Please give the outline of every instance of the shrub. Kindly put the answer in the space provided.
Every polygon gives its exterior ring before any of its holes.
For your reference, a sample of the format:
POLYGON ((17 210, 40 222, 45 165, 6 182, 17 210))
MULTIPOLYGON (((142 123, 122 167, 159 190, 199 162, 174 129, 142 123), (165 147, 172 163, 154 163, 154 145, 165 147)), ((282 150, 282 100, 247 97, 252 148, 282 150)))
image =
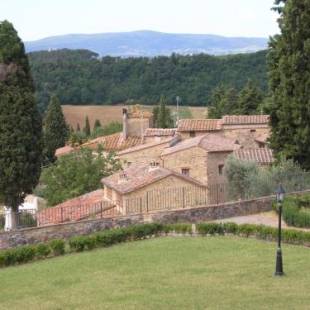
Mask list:
POLYGON ((96 247, 96 240, 95 236, 91 236, 93 235, 89 236, 82 236, 74 237, 69 240, 69 245, 71 250, 73 251, 80 252, 85 250, 86 249, 91 250, 96 247))
POLYGON ((19 247, 15 249, 11 255, 15 256, 15 262, 19 264, 28 262, 34 259, 36 253, 35 248, 34 246, 22 246, 24 247, 19 247))
POLYGON ((36 256, 39 258, 44 258, 48 256, 51 252, 51 249, 49 245, 44 243, 39 243, 36 247, 36 256))
POLYGON ((181 233, 184 234, 188 233, 191 234, 192 232, 192 225, 190 224, 186 224, 178 223, 176 224, 172 224, 168 226, 169 230, 169 231, 173 231, 177 233, 181 233))
POLYGON ((221 223, 203 223, 197 225, 197 229, 200 234, 207 235, 207 234, 211 235, 218 234, 223 235, 224 233, 224 225, 221 223))
POLYGON ((297 227, 301 227, 306 228, 310 227, 310 204, 309 199, 310 201, 310 196, 308 195, 303 195, 305 196, 292 197, 288 197, 285 201, 283 207, 283 218, 286 223, 291 226, 297 227), (309 209, 309 211, 305 210, 303 209, 309 209))
POLYGON ((253 235, 257 232, 258 228, 257 228, 258 226, 251 224, 242 224, 238 226, 238 233, 243 236, 248 237, 251 235, 253 235))
POLYGON ((232 223, 228 222, 229 223, 224 223, 223 226, 225 233, 229 233, 233 234, 237 233, 238 229, 238 225, 236 223, 232 223))
POLYGON ((65 252, 65 244, 64 240, 58 239, 56 239, 49 242, 49 245, 52 250, 53 254, 56 256, 63 255, 65 252))

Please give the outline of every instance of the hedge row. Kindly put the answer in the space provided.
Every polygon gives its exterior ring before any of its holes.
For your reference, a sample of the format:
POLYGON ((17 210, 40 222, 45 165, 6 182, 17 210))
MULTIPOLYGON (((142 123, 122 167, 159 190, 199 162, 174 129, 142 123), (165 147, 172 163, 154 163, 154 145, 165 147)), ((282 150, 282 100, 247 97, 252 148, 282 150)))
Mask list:
POLYGON ((285 201, 283 207, 283 218, 286 223, 290 226, 306 228, 310 228, 310 195, 302 195, 304 196, 294 197, 288 197, 285 201))
MULTIPOLYGON (((67 243, 63 240, 53 240, 48 243, 42 243, 35 245, 31 245, 19 247, 12 249, 0 251, 0 267, 8 266, 25 263, 31 261, 44 258, 62 255, 66 253, 77 252, 81 252, 87 250, 91 250, 95 248, 106 247, 123 242, 143 239, 159 235, 159 234, 172 232, 186 234, 192 234, 192 224, 171 224, 165 225, 153 223, 154 224, 146 224, 108 230, 85 236, 77 236, 69 239, 67 243)), ((202 223, 197 225, 197 232, 202 235, 220 235, 231 234, 246 237, 253 236, 260 239, 269 240, 274 240, 277 236, 277 229, 270 227, 246 224, 238 225, 234 223, 202 223)), ((294 230, 283 230, 283 241, 289 243, 310 245, 310 233, 294 230)))

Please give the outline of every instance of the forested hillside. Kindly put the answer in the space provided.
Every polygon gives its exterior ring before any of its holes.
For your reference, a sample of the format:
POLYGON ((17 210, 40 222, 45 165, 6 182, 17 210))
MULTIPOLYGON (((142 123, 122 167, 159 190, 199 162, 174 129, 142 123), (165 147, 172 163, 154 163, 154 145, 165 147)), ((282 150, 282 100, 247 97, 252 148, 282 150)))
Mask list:
POLYGON ((222 85, 240 90, 250 78, 263 90, 267 91, 266 64, 266 51, 254 53, 225 56, 212 56, 204 54, 188 56, 173 55, 169 57, 162 56, 153 58, 121 58, 107 57, 99 58, 97 54, 87 50, 64 50, 29 53, 29 57, 41 110, 45 109, 51 94, 57 95, 62 104, 112 104, 129 101, 139 102, 145 104, 153 104, 158 102, 161 95, 166 96, 168 103, 175 103, 175 96, 181 96, 183 105, 204 105, 209 104, 211 94, 215 87, 222 85))

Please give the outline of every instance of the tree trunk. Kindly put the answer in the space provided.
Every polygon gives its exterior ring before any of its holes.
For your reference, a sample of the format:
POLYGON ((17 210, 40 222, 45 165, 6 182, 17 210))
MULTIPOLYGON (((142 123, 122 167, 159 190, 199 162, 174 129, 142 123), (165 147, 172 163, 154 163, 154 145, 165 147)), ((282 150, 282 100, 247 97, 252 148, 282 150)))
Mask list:
POLYGON ((7 231, 16 230, 17 228, 18 218, 18 212, 12 208, 6 208, 5 215, 5 230, 7 231))

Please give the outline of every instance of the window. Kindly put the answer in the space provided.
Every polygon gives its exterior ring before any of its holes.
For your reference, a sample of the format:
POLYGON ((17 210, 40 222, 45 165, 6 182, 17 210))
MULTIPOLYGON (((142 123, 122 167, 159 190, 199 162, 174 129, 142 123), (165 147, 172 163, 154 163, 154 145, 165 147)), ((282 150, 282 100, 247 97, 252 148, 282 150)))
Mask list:
POLYGON ((256 131, 256 129, 251 129, 250 131, 251 133, 255 133, 256 131))
POLYGON ((195 137, 196 135, 195 131, 190 131, 189 133, 190 137, 195 137))
POLYGON ((181 171, 182 175, 189 176, 190 172, 190 169, 188 168, 182 168, 181 171))
POLYGON ((218 171, 219 175, 223 175, 224 165, 222 164, 218 166, 218 171))

